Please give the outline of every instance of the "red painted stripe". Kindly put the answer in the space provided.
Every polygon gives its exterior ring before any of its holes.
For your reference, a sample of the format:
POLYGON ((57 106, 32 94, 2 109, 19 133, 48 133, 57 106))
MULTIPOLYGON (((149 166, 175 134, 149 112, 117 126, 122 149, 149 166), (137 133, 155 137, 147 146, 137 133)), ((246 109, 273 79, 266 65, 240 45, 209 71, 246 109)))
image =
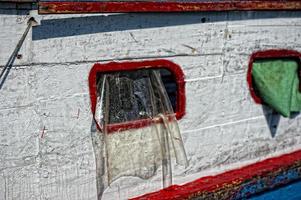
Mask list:
POLYGON ((120 2, 115 1, 105 2, 75 2, 77 1, 69 2, 39 2, 39 14, 49 14, 86 13, 107 13, 130 12, 189 12, 212 11, 227 11, 240 10, 244 11, 251 10, 301 10, 301 0, 288 0, 284 1, 276 0, 261 0, 263 1, 256 0, 234 1, 228 0, 230 1, 206 2, 178 2, 172 1, 162 2, 134 1, 126 2, 128 1, 120 2))
MULTIPOLYGON (((120 123, 116 123, 107 125, 107 129, 108 133, 113 133, 119 131, 125 131, 125 130, 141 128, 148 126, 152 124, 161 123, 163 122, 161 118, 152 118, 154 119, 146 118, 148 119, 143 119, 126 122, 120 123)), ((171 121, 175 119, 174 116, 168 116, 168 119, 171 121)))
POLYGON ((135 129, 142 128, 146 126, 148 126, 154 123, 156 123, 150 119, 140 119, 142 120, 137 120, 128 122, 120 123, 116 123, 107 125, 107 129, 108 133, 113 133, 119 131, 123 131, 131 129, 135 129))
MULTIPOLYGON (((259 51, 252 54, 250 58, 247 75, 247 80, 249 87, 250 92, 252 97, 256 103, 261 104, 263 103, 261 97, 257 96, 257 95, 254 90, 252 80, 253 82, 252 75, 252 71, 253 63, 255 60, 262 59, 271 59, 288 58, 297 59, 297 60, 299 64, 299 69, 300 81, 301 79, 301 53, 297 51, 282 49, 270 49, 272 50, 259 51)), ((300 82, 300 92, 301 90, 301 80, 300 82)))
POLYGON ((182 185, 174 185, 168 188, 155 192, 143 195, 143 196, 132 198, 132 200, 183 200, 188 199, 192 196, 204 192, 211 192, 216 190, 227 184, 240 183, 253 177, 260 176, 264 176, 265 174, 273 172, 284 168, 289 167, 296 163, 301 161, 301 150, 295 152, 272 158, 250 165, 237 169, 233 170, 214 176, 210 176, 201 178, 189 183, 182 185))

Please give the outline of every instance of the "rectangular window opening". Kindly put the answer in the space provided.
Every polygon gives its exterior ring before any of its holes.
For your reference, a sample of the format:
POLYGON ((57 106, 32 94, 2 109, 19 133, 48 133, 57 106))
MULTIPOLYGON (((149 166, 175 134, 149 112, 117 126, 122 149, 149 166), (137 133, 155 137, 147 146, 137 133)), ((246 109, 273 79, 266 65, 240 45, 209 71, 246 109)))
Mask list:
MULTIPOLYGON (((124 71, 97 73, 97 90, 98 96, 100 96, 104 77, 108 80, 109 98, 110 103, 109 108, 110 115, 108 120, 110 124, 122 123, 145 119, 146 119, 159 113, 160 107, 160 97, 156 96, 151 96, 152 92, 148 90, 158 90, 161 88, 152 88, 148 87, 156 80, 152 80, 152 72, 158 72, 162 81, 165 90, 173 110, 176 112, 177 106, 177 84, 174 75, 167 69, 162 68, 160 69, 145 69, 126 71, 124 71)), ((153 92, 157 95, 156 91, 153 92)))

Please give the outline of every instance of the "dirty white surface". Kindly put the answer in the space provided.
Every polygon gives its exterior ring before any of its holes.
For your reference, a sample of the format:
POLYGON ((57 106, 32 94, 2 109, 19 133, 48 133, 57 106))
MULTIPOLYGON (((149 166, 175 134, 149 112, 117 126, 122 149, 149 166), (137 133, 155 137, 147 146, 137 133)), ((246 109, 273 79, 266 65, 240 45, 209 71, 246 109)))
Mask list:
MULTIPOLYGON (((16 59, 14 66, 0 91, 0 200, 25 199, 45 199, 58 200, 65 199, 80 200, 96 200, 95 162, 90 133, 92 119, 87 78, 93 63, 123 60, 135 60, 164 58, 179 64, 185 73, 186 89, 186 114, 179 122, 190 166, 185 170, 181 168, 175 171, 175 183, 182 183, 194 180, 202 176, 215 174, 266 158, 301 149, 301 119, 300 115, 293 119, 281 118, 276 135, 272 138, 261 106, 254 103, 250 96, 246 81, 246 74, 249 56, 254 51, 275 48, 295 49, 301 52, 301 12, 221 12, 221 13, 167 14, 126 14, 79 16, 62 15, 42 16, 41 26, 35 27, 29 34, 20 52, 22 59, 16 59)), ((8 5, 0 7, 0 65, 2 69, 26 27, 26 10, 17 11, 8 5)), ((161 185, 161 173, 149 180, 127 177, 117 180, 105 191, 104 199, 123 199, 159 189, 161 185)))

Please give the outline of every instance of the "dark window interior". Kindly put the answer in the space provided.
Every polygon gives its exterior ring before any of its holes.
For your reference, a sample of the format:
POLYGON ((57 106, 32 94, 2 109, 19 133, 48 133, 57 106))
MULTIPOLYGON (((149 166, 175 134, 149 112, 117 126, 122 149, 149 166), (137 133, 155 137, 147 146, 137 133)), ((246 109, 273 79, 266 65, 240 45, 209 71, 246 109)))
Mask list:
POLYGON ((174 76, 169 70, 165 69, 159 69, 160 73, 162 80, 162 81, 164 85, 168 95, 173 108, 174 112, 176 112, 177 92, 177 84, 174 76))
MULTIPOLYGON (((146 78, 150 72, 149 70, 155 70, 153 69, 142 69, 144 70, 128 71, 121 71, 106 73, 105 72, 97 74, 97 83, 100 81, 105 73, 108 77, 110 99, 111 104, 110 107, 110 114, 109 123, 111 124, 142 119, 146 118, 146 116, 152 116, 156 111, 149 109, 151 104, 148 92, 144 88, 147 84, 146 78), (137 84, 133 88, 133 80, 137 84), (116 76, 119 79, 112 78, 116 76)), ((156 69, 160 74, 162 81, 172 106, 174 112, 176 112, 177 96, 177 85, 175 77, 172 72, 166 69, 162 68, 163 69, 156 69)), ((156 102, 157 108, 160 103, 156 102)), ((99 83, 97 87, 101 87, 99 83)), ((97 89, 100 91, 100 88, 97 89)))

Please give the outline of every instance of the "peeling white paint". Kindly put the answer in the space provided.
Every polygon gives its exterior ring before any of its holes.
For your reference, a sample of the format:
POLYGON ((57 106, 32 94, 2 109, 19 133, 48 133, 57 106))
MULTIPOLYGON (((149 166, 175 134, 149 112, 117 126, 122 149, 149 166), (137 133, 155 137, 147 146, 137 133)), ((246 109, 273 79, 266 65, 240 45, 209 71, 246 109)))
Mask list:
MULTIPOLYGON (((186 115, 179 121, 190 165, 185 171, 181 168, 175 170, 175 183, 179 184, 197 179, 202 176, 214 174, 301 148, 301 116, 291 119, 281 118, 275 138, 271 136, 261 106, 255 104, 250 96, 246 81, 246 77, 249 55, 255 51, 272 48, 283 48, 301 51, 301 12, 222 12, 216 13, 96 15, 87 16, 51 15, 42 17, 41 25, 32 29, 19 53, 23 55, 21 59, 16 59, 15 66, 11 71, 0 93, 0 200, 23 199, 70 199, 74 200, 85 199, 96 199, 95 162, 90 134, 92 116, 90 110, 90 102, 87 82, 89 71, 95 62, 165 58, 179 64, 185 73, 186 87, 186 115), (207 23, 200 23, 203 17, 207 19, 207 23)), ((26 12, 0 7, 0 70, 2 69, 26 26, 26 12)), ((115 182, 105 191, 104 199, 123 199, 161 188, 161 176, 158 171, 158 175, 147 181, 132 177, 122 178, 115 182)))

